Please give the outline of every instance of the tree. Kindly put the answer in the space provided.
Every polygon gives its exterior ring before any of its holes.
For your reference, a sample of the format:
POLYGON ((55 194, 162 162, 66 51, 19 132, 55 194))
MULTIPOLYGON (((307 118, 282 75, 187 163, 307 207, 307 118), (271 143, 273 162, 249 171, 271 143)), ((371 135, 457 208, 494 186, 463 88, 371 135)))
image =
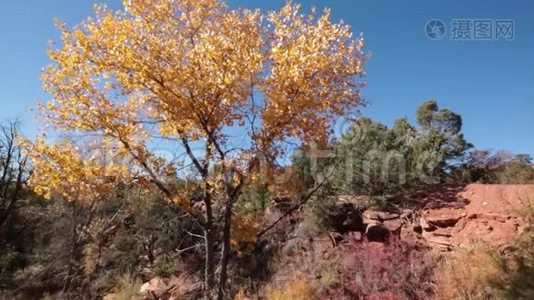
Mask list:
POLYGON ((534 184, 534 168, 529 164, 522 163, 522 162, 515 161, 507 164, 503 166, 502 170, 499 170, 496 175, 496 181, 501 184, 534 184))
POLYGON ((492 181, 492 168, 493 166, 490 160, 492 151, 488 149, 473 149, 467 153, 466 153, 463 164, 456 168, 452 174, 455 182, 464 183, 478 182, 487 183, 492 181))
POLYGON ((35 181, 37 191, 43 194, 59 191, 70 198, 72 191, 64 191, 63 187, 105 189, 110 180, 141 180, 157 186, 168 199, 179 203, 203 226, 205 245, 205 295, 209 298, 215 286, 215 251, 220 248, 218 299, 224 298, 226 292, 227 270, 231 252, 233 206, 242 193, 243 187, 257 178, 260 171, 270 169, 280 157, 286 155, 288 142, 312 142, 324 145, 328 141, 333 118, 356 109, 363 102, 359 93, 365 60, 362 38, 353 38, 350 26, 331 22, 329 9, 319 16, 313 11, 307 15, 302 14, 299 5, 288 3, 278 11, 266 14, 244 9, 232 10, 218 0, 162 0, 150 1, 124 0, 125 11, 112 12, 104 6, 95 6, 96 15, 72 29, 58 22, 62 35, 60 48, 48 51, 53 64, 44 71, 42 77, 45 89, 54 99, 40 106, 45 119, 58 130, 101 135, 118 167, 119 162, 130 161, 134 165, 108 172, 110 166, 85 162, 75 153, 76 148, 63 144, 56 146, 37 146, 30 152, 40 163, 35 165, 40 179, 59 171, 66 177, 68 184, 57 180, 47 181, 47 188, 35 181), (167 179, 183 165, 150 150, 156 139, 164 140, 168 147, 186 155, 188 159, 182 162, 193 166, 202 185, 201 205, 191 202, 169 188, 167 179), (59 146, 58 158, 54 162, 59 169, 49 167, 46 159, 39 160, 39 153, 54 153, 59 146), (76 187, 78 179, 85 184, 76 187), (110 174, 104 178, 96 174, 110 174))
POLYGON ((19 135, 19 130, 20 124, 16 120, 5 125, 0 125, 0 239, 4 238, 2 230, 4 226, 11 216, 13 211, 17 209, 24 194, 24 187, 29 176, 27 165, 27 158, 22 152, 17 142, 19 135))
POLYGON ((428 101, 420 105, 417 110, 417 117, 418 127, 412 126, 406 118, 397 119, 391 128, 367 118, 360 118, 356 124, 340 137, 338 141, 331 145, 345 168, 336 168, 332 180, 332 186, 338 193, 377 196, 399 192, 407 189, 420 188, 426 185, 438 183, 456 158, 461 158, 470 146, 465 140, 461 131, 462 125, 461 116, 447 109, 438 109, 436 101, 428 101))
POLYGON ((28 204, 27 198, 29 193, 25 187, 28 178, 30 174, 27 162, 27 158, 22 152, 16 140, 20 137, 20 123, 17 121, 11 121, 4 124, 0 124, 0 266, 0 289, 4 288, 9 285, 14 277, 14 271, 19 267, 25 264, 22 253, 29 247, 26 237, 26 230, 28 226, 24 226, 21 220, 21 209, 28 204))
POLYGON ((475 182, 503 184, 528 184, 534 182, 534 171, 531 156, 527 154, 513 154, 512 152, 505 150, 494 151, 486 149, 487 150, 472 150, 468 152, 464 159, 463 163, 455 167, 452 174, 456 181, 465 182, 475 182))
POLYGON ((473 147, 471 144, 467 143, 461 131, 463 125, 461 116, 448 109, 439 109, 437 102, 433 100, 422 103, 417 109, 416 116, 418 124, 427 138, 435 140, 441 150, 445 160, 455 159, 464 155, 466 150, 473 147))

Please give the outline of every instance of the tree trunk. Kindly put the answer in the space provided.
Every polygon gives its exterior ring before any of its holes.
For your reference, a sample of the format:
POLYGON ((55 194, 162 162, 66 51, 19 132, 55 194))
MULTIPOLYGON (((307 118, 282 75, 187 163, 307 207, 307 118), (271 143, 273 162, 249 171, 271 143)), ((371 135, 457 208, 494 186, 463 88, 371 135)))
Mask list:
POLYGON ((77 220, 79 212, 77 211, 75 202, 71 202, 71 203, 66 204, 71 206, 71 212, 73 223, 70 228, 71 232, 70 240, 70 249, 68 257, 67 272, 66 276, 64 278, 64 283, 63 287, 62 292, 66 294, 68 293, 71 287, 72 280, 75 275, 74 273, 77 261, 77 255, 79 244, 79 237, 80 233, 77 229, 78 220, 77 220))
POLYGON ((205 275, 204 273, 205 281, 205 299, 211 299, 211 293, 214 287, 214 249, 213 220, 213 216, 211 202, 211 196, 207 190, 204 198, 205 206, 205 216, 206 222, 204 227, 205 247, 205 275))
POLYGON ((223 240, 222 254, 221 259, 221 269, 219 281, 218 298, 220 300, 224 299, 224 297, 226 290, 226 284, 228 276, 227 274, 228 270, 228 264, 230 256, 231 248, 230 240, 231 236, 232 207, 235 199, 233 197, 229 197, 226 204, 224 214, 223 240))

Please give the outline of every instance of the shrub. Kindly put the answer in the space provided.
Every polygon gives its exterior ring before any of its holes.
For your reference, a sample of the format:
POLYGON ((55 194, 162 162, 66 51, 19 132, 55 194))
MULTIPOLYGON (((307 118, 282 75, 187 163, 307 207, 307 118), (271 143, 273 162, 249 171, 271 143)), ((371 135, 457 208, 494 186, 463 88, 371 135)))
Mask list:
POLYGON ((1 249, 0 254, 0 290, 5 288, 11 284, 14 279, 13 277, 14 272, 21 263, 22 259, 22 255, 18 252, 13 250, 8 247, 3 247, 6 249, 1 249))
POLYGON ((534 167, 531 156, 526 154, 513 154, 508 151, 502 150, 494 153, 490 150, 473 150, 464 157, 465 162, 455 167, 449 175, 449 183, 469 183, 474 182, 500 184, 530 184, 534 183, 534 167))
POLYGON ((321 292, 327 291, 330 288, 336 285, 339 281, 339 274, 338 270, 331 265, 330 266, 326 266, 321 269, 320 272, 320 277, 318 283, 318 291, 321 292))
POLYGON ((333 197, 314 197, 304 206, 303 213, 303 217, 302 224, 304 229, 311 234, 317 234, 331 230, 333 227, 331 221, 331 215, 337 214, 338 210, 335 204, 333 197))
POLYGON ((381 299, 425 299, 431 297, 433 293, 433 279, 434 261, 427 251, 414 247, 395 238, 391 238, 386 244, 367 242, 349 241, 346 246, 345 255, 342 264, 340 282, 335 288, 330 289, 327 294, 336 299, 360 299, 364 298, 381 299))
POLYGON ((489 280, 502 294, 503 298, 510 299, 534 299, 534 210, 534 206, 528 206, 524 214, 527 226, 518 239, 512 252, 505 256, 498 258, 497 265, 502 275, 489 280))
POLYGON ((526 163, 519 161, 514 161, 505 165, 496 175, 497 179, 497 183, 506 184, 530 184, 534 183, 534 167, 532 164, 526 163))

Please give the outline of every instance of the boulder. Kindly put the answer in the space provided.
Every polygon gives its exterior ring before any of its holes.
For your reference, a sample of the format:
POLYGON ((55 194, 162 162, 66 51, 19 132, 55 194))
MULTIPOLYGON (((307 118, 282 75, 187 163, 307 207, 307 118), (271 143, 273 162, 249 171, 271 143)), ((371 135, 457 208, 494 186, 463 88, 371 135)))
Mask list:
POLYGON ((373 221, 380 221, 380 219, 377 211, 369 210, 367 210, 363 212, 362 217, 365 223, 367 224, 373 221))
POLYGON ((450 251, 454 249, 454 247, 452 243, 451 243, 449 239, 443 237, 439 237, 433 236, 425 239, 434 249, 441 251, 450 251))
POLYGON ((200 290, 202 286, 201 280, 193 276, 185 274, 181 274, 178 276, 172 276, 167 278, 157 277, 151 279, 143 284, 140 289, 140 292, 144 299, 153 299, 172 300, 188 298, 192 294, 197 294, 200 290))
POLYGON ((168 283, 168 279, 165 279, 161 277, 154 277, 147 282, 142 285, 140 289, 141 294, 150 298, 157 299, 167 299, 171 296, 169 292, 171 288, 168 283))
POLYGON ((396 212, 389 212, 379 211, 378 213, 378 217, 379 217, 381 221, 386 221, 400 218, 401 214, 396 212))
POLYGON ((364 220, 385 221, 400 218, 401 214, 394 212, 377 211, 373 210, 366 210, 362 215, 364 220))
POLYGON ((387 220, 382 223, 385 228, 389 231, 393 233, 398 233, 403 224, 403 220, 399 218, 400 219, 397 219, 387 220))
POLYGON ((404 222, 404 218, 401 218, 402 213, 380 211, 374 210, 365 210, 362 215, 362 220, 366 227, 366 232, 367 238, 371 241, 383 242, 391 234, 398 234, 404 222))
POLYGON ((441 209, 429 210, 424 212, 424 218, 428 223, 437 227, 451 227, 455 225, 461 218, 465 216, 465 212, 461 209, 451 208, 439 208, 441 209))

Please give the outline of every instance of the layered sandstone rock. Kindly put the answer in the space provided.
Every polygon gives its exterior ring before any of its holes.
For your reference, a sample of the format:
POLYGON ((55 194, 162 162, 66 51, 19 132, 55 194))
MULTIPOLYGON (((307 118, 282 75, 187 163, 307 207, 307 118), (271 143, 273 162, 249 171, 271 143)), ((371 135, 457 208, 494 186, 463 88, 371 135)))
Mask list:
POLYGON ((464 187, 446 187, 436 191, 403 196, 403 201, 409 201, 420 204, 420 208, 391 211, 366 210, 362 213, 361 218, 366 236, 371 241, 384 241, 389 235, 397 235, 406 240, 413 242, 424 243, 438 250, 447 251, 460 247, 466 247, 478 243, 484 243, 502 250, 512 245, 515 240, 523 230, 525 223, 521 216, 522 212, 529 204, 534 206, 534 185, 494 185, 472 184, 464 187))

